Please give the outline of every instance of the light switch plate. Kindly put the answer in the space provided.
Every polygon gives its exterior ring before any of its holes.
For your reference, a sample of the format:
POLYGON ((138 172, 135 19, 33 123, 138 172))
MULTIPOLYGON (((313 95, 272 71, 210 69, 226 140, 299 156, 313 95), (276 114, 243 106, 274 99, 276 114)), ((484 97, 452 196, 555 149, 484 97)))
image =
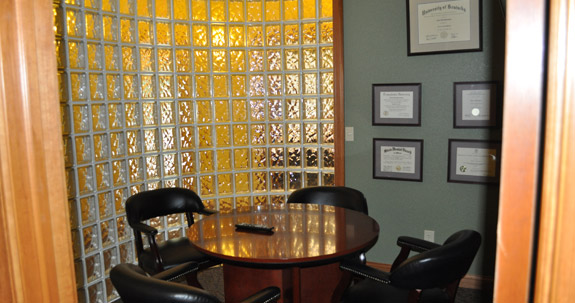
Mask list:
POLYGON ((354 141, 354 127, 345 127, 345 141, 354 141))

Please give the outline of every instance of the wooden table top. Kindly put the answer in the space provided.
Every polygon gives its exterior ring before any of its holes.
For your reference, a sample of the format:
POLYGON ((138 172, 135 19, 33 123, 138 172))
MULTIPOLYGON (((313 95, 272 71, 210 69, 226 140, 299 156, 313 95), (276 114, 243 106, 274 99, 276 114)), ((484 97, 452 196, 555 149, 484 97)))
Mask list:
POLYGON ((192 225, 188 231, 188 237, 199 250, 225 263, 247 266, 275 267, 310 266, 333 262, 348 256, 368 249, 376 243, 379 235, 379 225, 374 219, 360 212, 332 206, 292 203, 275 206, 262 206, 235 210, 229 213, 218 213, 205 217, 192 225), (236 231, 235 223, 248 223, 274 227, 274 233, 269 235, 236 231))

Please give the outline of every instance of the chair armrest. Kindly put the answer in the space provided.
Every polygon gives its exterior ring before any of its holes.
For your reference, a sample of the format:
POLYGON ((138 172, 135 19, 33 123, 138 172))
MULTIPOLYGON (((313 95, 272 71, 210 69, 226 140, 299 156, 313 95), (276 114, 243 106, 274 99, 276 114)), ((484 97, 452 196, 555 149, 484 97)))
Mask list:
POLYGON ((243 303, 266 303, 275 302, 280 298, 281 292, 279 288, 274 286, 270 287, 268 287, 247 298, 240 302, 243 303))
POLYGON ((403 247, 408 248, 413 251, 420 252, 420 253, 440 246, 439 244, 431 242, 417 238, 406 236, 400 236, 397 241, 397 245, 403 248, 403 247))
POLYGON ((368 278, 381 283, 388 284, 390 283, 390 273, 382 271, 358 262, 353 260, 345 260, 340 263, 340 269, 348 271, 356 275, 363 277, 368 278))
POLYGON ((155 228, 148 225, 144 223, 139 222, 131 225, 132 228, 147 235, 148 236, 155 236, 158 232, 159 231, 155 228))
POLYGON ((171 281, 176 280, 192 272, 198 271, 198 262, 187 262, 171 268, 163 271, 154 275, 152 277, 166 281, 171 281))

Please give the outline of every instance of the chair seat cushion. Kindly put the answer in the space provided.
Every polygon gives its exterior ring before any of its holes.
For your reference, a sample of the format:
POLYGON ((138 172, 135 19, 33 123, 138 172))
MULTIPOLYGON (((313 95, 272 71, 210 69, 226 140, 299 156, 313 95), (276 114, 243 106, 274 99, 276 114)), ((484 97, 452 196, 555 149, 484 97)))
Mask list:
MULTIPOLYGON (((365 279, 354 284, 347 289, 342 298, 341 303, 355 303, 359 302, 366 303, 408 303, 409 289, 401 289, 369 279, 365 279)), ((443 290, 439 289, 429 289, 422 292, 419 302, 424 303, 444 303, 449 302, 449 298, 443 290)))
MULTIPOLYGON (((210 261, 207 256, 200 252, 190 244, 189 238, 181 237, 181 238, 171 239, 162 243, 158 244, 159 251, 163 261, 164 269, 168 269, 180 264, 191 261, 195 261, 199 263, 199 267, 202 268, 202 264, 206 264, 210 261)), ((157 272, 155 268, 155 257, 151 250, 147 248, 139 255, 139 263, 146 272, 153 274, 157 272)))

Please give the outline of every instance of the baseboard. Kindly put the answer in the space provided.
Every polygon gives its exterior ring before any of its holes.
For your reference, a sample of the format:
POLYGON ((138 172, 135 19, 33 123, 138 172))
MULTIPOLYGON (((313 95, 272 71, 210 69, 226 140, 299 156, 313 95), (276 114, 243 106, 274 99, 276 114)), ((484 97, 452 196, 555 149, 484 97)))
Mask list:
MULTIPOLYGON (((493 277, 489 277, 476 275, 467 275, 460 281, 460 287, 467 288, 484 290, 485 289, 493 289, 494 282, 493 277)), ((374 262, 367 262, 368 265, 377 269, 384 271, 390 271, 391 267, 391 264, 378 263, 374 262)))

